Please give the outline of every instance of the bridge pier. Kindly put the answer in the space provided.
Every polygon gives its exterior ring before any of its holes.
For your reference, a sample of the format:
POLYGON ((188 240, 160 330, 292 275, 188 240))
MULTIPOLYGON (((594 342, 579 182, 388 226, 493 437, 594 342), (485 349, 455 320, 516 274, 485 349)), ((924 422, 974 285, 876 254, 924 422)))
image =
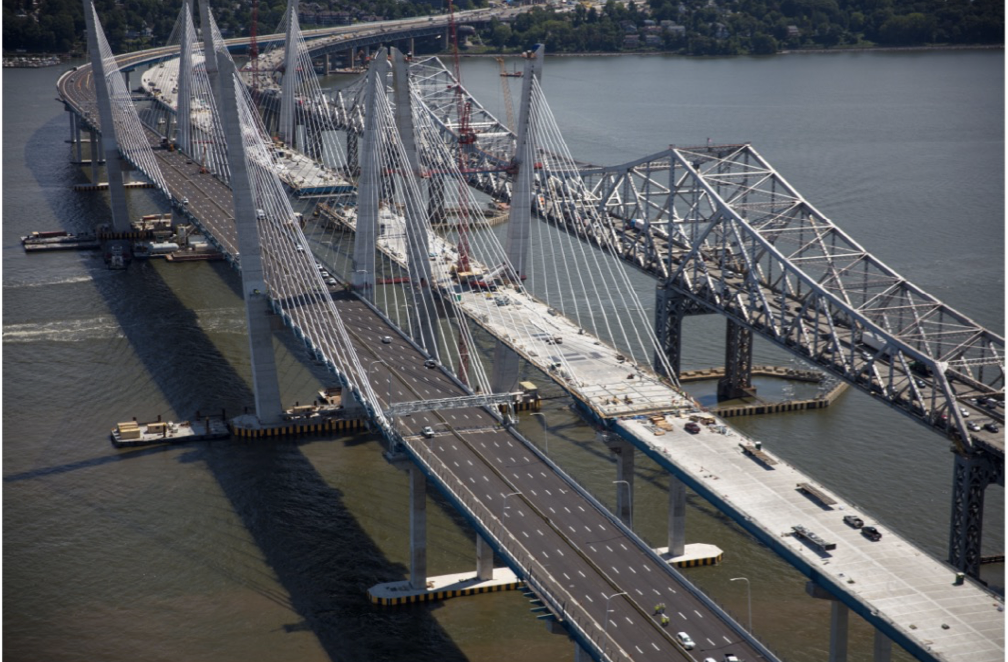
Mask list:
POLYGON ((717 394, 718 401, 730 400, 755 395, 755 390, 752 385, 752 348, 753 338, 750 330, 728 318, 726 330, 725 363, 725 376, 718 381, 717 394))
POLYGON ((655 328, 659 351, 663 352, 670 368, 676 374, 672 375, 665 374, 664 363, 656 353, 653 363, 655 370, 659 375, 677 379, 681 369, 682 347, 682 323, 685 316, 688 303, 685 296, 666 283, 659 283, 656 290, 655 323, 655 328))
MULTIPOLYGON (((848 654, 849 608, 831 593, 813 582, 809 581, 806 585, 806 593, 812 597, 831 601, 829 662, 846 662, 848 654)), ((876 628, 874 632, 873 655, 873 662, 890 662, 891 658, 892 642, 886 635, 876 628)))
POLYGON ((494 560, 494 551, 488 542, 477 531, 476 538, 476 551, 477 569, 476 578, 480 581, 493 580, 494 560))
MULTIPOLYGON (((415 465, 410 465, 409 472, 410 528, 410 586, 416 590, 422 590, 426 588, 427 576, 426 491, 426 478, 422 471, 415 465)), ((492 575, 492 550, 490 554, 491 577, 492 575)))
POLYGON ((985 490, 992 483, 1004 484, 1003 465, 984 451, 975 450, 971 455, 956 453, 954 465, 949 547, 949 563, 958 570, 974 578, 979 579, 982 551, 981 547, 985 490))
POLYGON ((616 478, 614 482, 616 489, 616 515, 628 528, 633 529, 632 507, 634 487, 635 447, 629 442, 616 437, 609 437, 607 441, 608 448, 616 456, 616 478))
POLYGON ((668 553, 671 559, 685 555, 685 523, 686 501, 686 485, 673 474, 669 474, 669 510, 668 533, 668 553))

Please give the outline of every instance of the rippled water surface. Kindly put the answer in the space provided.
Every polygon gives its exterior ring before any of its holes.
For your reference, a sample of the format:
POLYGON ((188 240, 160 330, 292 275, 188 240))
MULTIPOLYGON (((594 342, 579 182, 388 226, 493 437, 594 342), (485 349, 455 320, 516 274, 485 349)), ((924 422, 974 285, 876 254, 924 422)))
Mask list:
MULTIPOLYGON (((243 313, 235 274, 221 264, 138 263, 125 272, 109 272, 93 254, 24 255, 18 237, 32 230, 92 228, 109 212, 103 196, 71 191, 90 171, 70 163, 68 118, 54 98, 57 70, 4 70, 3 299, 4 652, 11 660, 419 660, 570 659, 573 644, 538 625, 520 593, 497 594, 391 611, 369 605, 367 587, 407 576, 407 476, 386 463, 369 434, 273 443, 226 442, 118 452, 108 444, 108 431, 119 419, 190 418, 199 410, 237 412, 252 402, 243 313)), ((1002 335, 1004 323, 1004 65, 1000 51, 778 57, 765 59, 582 58, 548 59, 542 84, 576 158, 610 165, 678 144, 749 141, 811 202, 903 275, 1002 335)), ((856 392, 847 392, 830 410, 735 421, 736 425, 935 556, 945 556, 952 460, 942 440, 856 392)), ((829 607, 805 596, 803 578, 695 497, 687 513, 689 540, 716 543, 726 551, 721 567, 690 570, 688 575, 738 616, 745 614, 745 593, 730 577, 751 578, 755 632, 785 659, 813 662, 827 657, 829 607)), ((593 492, 612 503, 613 462, 558 392, 546 385, 549 451, 593 492)), ((429 570, 436 575, 475 567, 474 535, 432 490, 428 512, 429 570)), ((667 478, 639 457, 634 521, 647 541, 664 544, 667 478)), ((324 376, 285 332, 275 339, 284 401, 311 400, 324 376)), ((712 318, 687 322, 686 369, 720 363, 724 325, 712 318)), ((465 61, 464 81, 498 116, 504 116, 494 61, 465 61)), ((1004 493, 994 486, 987 493, 984 551, 1003 552, 1004 493)), ((872 641, 870 628, 852 617, 851 659, 868 659, 872 641)), ((129 193, 133 216, 165 208, 149 190, 129 193)), ((534 417, 520 426, 536 444, 544 434, 534 417)), ((789 361, 758 342, 758 362, 789 361)), ((1003 586, 1003 566, 985 566, 984 577, 1003 586)))

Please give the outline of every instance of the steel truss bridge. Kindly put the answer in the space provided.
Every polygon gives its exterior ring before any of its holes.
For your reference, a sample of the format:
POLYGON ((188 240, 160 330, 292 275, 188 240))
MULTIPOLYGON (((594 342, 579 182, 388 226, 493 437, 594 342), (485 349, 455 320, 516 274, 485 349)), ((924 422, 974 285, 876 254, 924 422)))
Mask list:
MULTIPOLYGON (((527 200, 541 218, 657 277, 661 283, 656 331, 657 366, 673 379, 677 371, 680 326, 683 315, 715 311, 729 318, 728 369, 736 388, 744 387, 754 331, 954 440, 957 454, 951 561, 970 572, 979 558, 978 506, 982 510, 983 487, 990 482, 1003 483, 1003 435, 975 434, 965 426, 959 406, 970 406, 999 421, 1004 416, 977 409, 971 398, 1004 394, 1003 340, 912 286, 870 255, 801 198, 749 145, 675 149, 615 168, 588 168, 574 161, 561 144, 549 139, 549 122, 526 119, 524 125, 539 127, 516 137, 469 98, 477 141, 458 154, 433 157, 422 167, 410 160, 407 146, 398 146, 396 177, 409 168, 430 175, 454 160, 463 165, 456 178, 512 201, 527 200), (528 184, 510 178, 522 161, 528 184)), ((259 249, 243 240, 232 209, 218 223, 191 211, 236 263, 241 256, 243 282, 270 287, 245 291, 250 302, 269 290, 269 304, 341 378, 388 436, 402 441, 428 476, 441 475, 404 432, 388 422, 391 413, 411 406, 401 403, 384 407, 364 366, 310 259, 303 254, 304 235, 290 227, 291 210, 269 171, 269 152, 253 140, 255 121, 243 110, 241 130, 229 128, 229 146, 243 142, 249 156, 243 166, 234 153, 226 155, 232 170, 213 179, 222 184, 243 168, 257 205, 245 211, 272 219, 262 243, 261 268, 254 257, 259 249)), ((446 69, 430 61, 414 64, 415 95, 429 108, 432 128, 447 146, 458 144, 459 110, 446 69)), ((375 80, 371 76, 370 89, 344 90, 325 113, 342 121, 340 128, 371 141, 375 80)), ((62 99, 93 129, 100 129, 87 68, 60 80, 62 99)), ((116 101, 115 125, 134 132, 134 142, 118 148, 124 157, 156 182, 149 148, 159 137, 147 128, 141 149, 120 92, 108 93, 116 101)), ((601 658, 625 655, 623 644, 596 641, 598 621, 587 615, 576 636, 583 647, 601 658)), ((489 526, 477 526, 505 558, 516 559, 489 526)), ((348 172, 373 166, 374 152, 368 150, 359 166, 347 165, 348 172)), ((162 179, 158 187, 177 200, 179 188, 162 179)), ((436 401, 471 406, 464 393, 436 401)), ((509 255, 511 273, 524 275, 523 267, 509 255)), ((165 58, 172 49, 161 49, 146 61, 165 58)), ((531 102, 522 113, 546 112, 531 102)), ((124 63, 135 67, 143 58, 126 56, 124 63)), ((551 592, 553 611, 565 614, 551 592)), ((201 131, 224 131, 207 125, 201 131)))

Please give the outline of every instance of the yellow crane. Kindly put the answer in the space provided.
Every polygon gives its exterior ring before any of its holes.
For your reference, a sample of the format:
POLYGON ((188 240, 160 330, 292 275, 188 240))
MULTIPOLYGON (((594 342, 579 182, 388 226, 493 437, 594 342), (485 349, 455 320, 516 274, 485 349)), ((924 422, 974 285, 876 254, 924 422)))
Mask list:
POLYGON ((508 78, 509 78, 504 59, 498 56, 496 60, 499 66, 501 83, 505 106, 507 126, 512 132, 515 130, 515 123, 512 98, 509 85, 508 78))

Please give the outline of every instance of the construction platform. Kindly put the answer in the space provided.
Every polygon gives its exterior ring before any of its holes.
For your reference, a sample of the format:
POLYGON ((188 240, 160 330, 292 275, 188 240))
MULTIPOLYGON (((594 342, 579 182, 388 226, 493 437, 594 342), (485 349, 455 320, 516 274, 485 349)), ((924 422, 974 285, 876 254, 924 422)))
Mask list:
POLYGON ((669 556, 668 547, 655 548, 655 552, 673 566, 681 568, 716 565, 723 560, 723 550, 713 544, 701 543, 685 544, 684 554, 675 557, 669 556))
POLYGON ((432 601, 464 596, 518 589, 523 587, 524 583, 508 568, 493 568, 493 579, 479 580, 473 572, 452 574, 428 578, 425 589, 413 589, 408 580, 379 584, 369 589, 368 594, 370 601, 375 604, 390 606, 432 601))

